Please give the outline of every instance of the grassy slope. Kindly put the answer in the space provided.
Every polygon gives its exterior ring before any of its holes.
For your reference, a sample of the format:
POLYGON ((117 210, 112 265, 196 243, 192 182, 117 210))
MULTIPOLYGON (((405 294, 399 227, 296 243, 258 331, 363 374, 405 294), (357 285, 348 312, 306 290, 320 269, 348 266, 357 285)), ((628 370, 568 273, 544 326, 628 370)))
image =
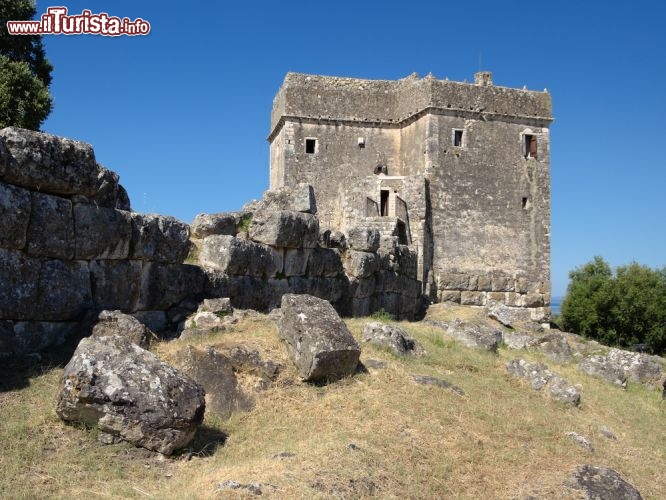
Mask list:
MULTIPOLYGON (((398 358, 386 351, 364 343, 362 358, 388 361, 387 369, 374 370, 322 387, 300 383, 269 318, 245 318, 232 332, 202 338, 199 344, 245 342, 286 366, 275 385, 259 395, 255 409, 222 422, 209 413, 188 461, 183 455, 166 459, 125 444, 107 446, 97 445, 95 431, 63 425, 53 411, 61 370, 57 367, 31 379, 29 387, 0 394, 0 471, 0 498, 66 497, 71 498, 196 498, 249 496, 246 489, 216 494, 216 485, 226 480, 269 483, 278 489, 263 491, 278 498, 355 498, 371 496, 391 498, 522 498, 531 494, 541 498, 575 498, 575 494, 561 486, 575 467, 587 463, 615 468, 647 498, 666 498, 666 404, 659 393, 634 384, 625 391, 580 373, 574 365, 558 366, 534 354, 501 349, 499 355, 469 350, 443 338, 441 332, 421 324, 401 324, 428 350, 426 358, 398 358), (504 363, 517 356, 546 362, 557 373, 582 386, 582 405, 568 409, 505 374, 504 363), (465 397, 446 389, 416 385, 411 379, 412 373, 439 376, 465 389, 465 397), (589 437, 595 448, 593 455, 573 443, 565 434, 571 430, 589 437), (618 437, 617 442, 601 436, 597 429, 606 424, 618 437), (282 451, 296 455, 285 459, 272 458, 282 451), (228 436, 223 445, 216 442, 222 435, 228 436)), ((154 350, 167 361, 182 344, 176 342, 154 345, 154 350)), ((359 341, 365 319, 353 319, 346 322, 359 341)))

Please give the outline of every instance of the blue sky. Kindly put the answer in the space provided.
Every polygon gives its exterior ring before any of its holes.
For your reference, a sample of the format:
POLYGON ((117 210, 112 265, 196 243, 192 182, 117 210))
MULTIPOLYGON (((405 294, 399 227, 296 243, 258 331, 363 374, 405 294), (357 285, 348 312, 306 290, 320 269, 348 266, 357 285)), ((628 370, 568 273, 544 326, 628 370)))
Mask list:
POLYGON ((86 9, 120 17, 141 18, 151 23, 151 34, 135 37, 45 35, 46 53, 55 68, 53 78, 54 110, 42 130, 92 143, 99 162, 120 174, 135 210, 172 215, 189 223, 197 213, 235 210, 268 188, 268 136, 271 101, 287 71, 393 80, 415 73, 469 82, 480 68, 492 71, 497 85, 541 90, 547 88, 552 95, 555 121, 552 127, 552 276, 554 296, 565 293, 568 271, 600 254, 614 266, 636 261, 654 267, 666 266, 666 162, 663 151, 666 135, 666 28, 666 3, 658 1, 615 2, 435 1, 388 2, 372 1, 290 2, 260 1, 231 2, 61 1, 37 3, 38 16, 54 5, 65 5, 72 15, 86 9))

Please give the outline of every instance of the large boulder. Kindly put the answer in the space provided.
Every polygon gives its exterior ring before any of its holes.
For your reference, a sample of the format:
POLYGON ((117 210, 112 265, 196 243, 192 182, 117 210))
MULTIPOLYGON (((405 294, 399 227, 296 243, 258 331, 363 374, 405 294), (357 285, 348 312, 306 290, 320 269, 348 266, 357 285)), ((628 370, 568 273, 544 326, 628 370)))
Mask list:
POLYGON ((448 326, 447 335, 461 343, 467 347, 477 348, 492 352, 496 352, 502 340, 502 334, 501 330, 482 324, 478 324, 458 319, 456 319, 453 323, 448 326))
POLYGON ((11 249, 23 249, 26 244, 26 235, 29 224, 31 212, 31 194, 28 190, 0 182, 0 247, 11 249))
POLYGON ((354 338, 329 302, 310 295, 285 294, 282 298, 281 307, 282 314, 278 322, 279 335, 285 341, 302 378, 307 381, 317 381, 338 378, 354 374, 358 363, 361 350, 354 338))
POLYGON ((292 211, 260 211, 254 213, 248 229, 249 237, 254 241, 275 247, 290 248, 313 248, 318 245, 319 233, 319 222, 315 215, 292 211))
POLYGON ((205 406, 204 391, 200 386, 149 352, 120 336, 86 337, 79 344, 72 358, 65 368, 57 403, 56 412, 62 420, 96 426, 100 431, 142 447, 168 455, 190 443, 203 419, 205 406))
POLYGON ((642 500, 642 496, 636 488, 626 481, 614 470, 609 468, 591 465, 586 464, 576 469, 568 481, 568 487, 581 491, 586 499, 591 500, 642 500))
POLYGON ((106 310, 99 313, 98 317, 98 321, 93 328, 92 333, 92 337, 101 337, 117 335, 122 337, 139 346, 146 347, 150 339, 154 335, 148 327, 132 316, 125 314, 118 310, 111 311, 106 310))
POLYGON ((373 343, 373 344, 388 348, 395 354, 401 356, 411 354, 419 356, 425 354, 422 346, 415 340, 407 335, 406 331, 398 326, 385 324, 378 322, 371 322, 365 324, 363 332, 363 341, 373 343))

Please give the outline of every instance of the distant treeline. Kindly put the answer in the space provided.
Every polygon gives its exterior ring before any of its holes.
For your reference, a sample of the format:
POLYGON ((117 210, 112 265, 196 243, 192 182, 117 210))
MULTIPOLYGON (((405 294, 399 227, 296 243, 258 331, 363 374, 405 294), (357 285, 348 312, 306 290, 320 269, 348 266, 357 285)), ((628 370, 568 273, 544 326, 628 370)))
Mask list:
POLYGON ((629 348, 642 348, 657 355, 666 352, 666 268, 654 269, 635 263, 617 267, 614 272, 602 257, 596 256, 592 261, 570 272, 567 293, 561 305, 560 328, 597 340, 603 344, 629 348))

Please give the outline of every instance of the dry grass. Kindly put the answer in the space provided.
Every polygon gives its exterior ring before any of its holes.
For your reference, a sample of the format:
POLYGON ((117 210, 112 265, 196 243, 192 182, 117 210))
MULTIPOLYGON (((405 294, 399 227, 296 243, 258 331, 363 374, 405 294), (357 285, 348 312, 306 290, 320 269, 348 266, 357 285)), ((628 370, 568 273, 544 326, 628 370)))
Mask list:
MULTIPOLYGON (((286 367, 272 387, 258 395, 255 409, 222 422, 209 413, 188 459, 186 453, 166 460, 124 444, 108 446, 97 445, 94 431, 64 426, 54 414, 53 403, 61 369, 53 369, 31 379, 28 388, 0 394, 1 498, 250 498, 248 490, 216 492, 217 485, 227 480, 262 483, 264 496, 279 498, 524 498, 530 494, 542 498, 576 498, 575 493, 561 486, 575 467, 587 463, 615 468, 647 498, 666 498, 666 405, 658 393, 633 384, 625 391, 581 374, 574 365, 558 366, 531 353, 501 350, 498 355, 466 349, 442 337, 440 330, 421 324, 400 323, 426 347, 426 358, 397 358, 387 351, 363 343, 362 360, 375 359, 387 362, 386 369, 374 370, 321 387, 300 382, 271 320, 263 316, 243 319, 232 331, 202 338, 191 344, 229 346, 241 342, 286 367), (583 403, 576 409, 556 404, 505 373, 504 364, 517 355, 546 362, 554 371, 582 386, 583 403), (462 397, 450 390, 414 384, 412 374, 439 376, 466 390, 462 397), (565 434, 571 430, 589 437, 595 448, 593 455, 573 443, 565 434), (619 437, 616 442, 601 436, 597 429, 605 424, 619 437), (294 456, 273 458, 284 451, 294 456)), ((154 346, 155 353, 168 360, 185 344, 177 341, 154 346)), ((353 319, 346 322, 359 341, 365 319, 353 319)))

